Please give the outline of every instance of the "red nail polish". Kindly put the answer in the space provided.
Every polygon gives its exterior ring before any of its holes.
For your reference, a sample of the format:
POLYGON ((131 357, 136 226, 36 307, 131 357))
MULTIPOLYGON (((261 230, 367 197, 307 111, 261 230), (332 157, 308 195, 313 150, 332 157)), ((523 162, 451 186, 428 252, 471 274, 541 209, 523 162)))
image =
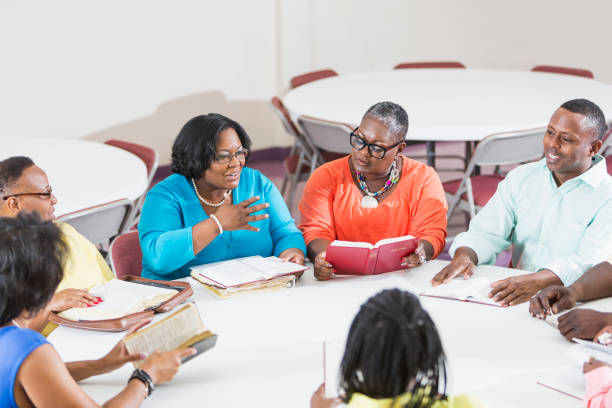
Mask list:
POLYGON ((87 307, 92 307, 93 305, 88 304, 87 307))

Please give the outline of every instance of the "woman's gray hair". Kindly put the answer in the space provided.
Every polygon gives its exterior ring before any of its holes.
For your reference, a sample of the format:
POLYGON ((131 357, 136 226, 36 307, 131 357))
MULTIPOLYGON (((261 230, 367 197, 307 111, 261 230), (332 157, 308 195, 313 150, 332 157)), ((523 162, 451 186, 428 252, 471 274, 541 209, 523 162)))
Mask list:
POLYGON ((407 112, 399 105, 388 101, 377 103, 369 108, 364 115, 362 119, 363 120, 370 116, 383 122, 390 132, 391 134, 395 135, 404 140, 405 140, 409 123, 407 112))

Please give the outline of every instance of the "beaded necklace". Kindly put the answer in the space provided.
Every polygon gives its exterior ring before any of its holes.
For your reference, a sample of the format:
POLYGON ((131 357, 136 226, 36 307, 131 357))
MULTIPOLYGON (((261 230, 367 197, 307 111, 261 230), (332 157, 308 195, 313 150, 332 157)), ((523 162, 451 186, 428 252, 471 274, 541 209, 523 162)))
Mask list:
POLYGON ((362 198, 361 202, 361 206, 365 208, 375 208, 378 206, 378 202, 375 197, 377 197, 383 194, 390 189, 393 185, 399 181, 399 171, 397 167, 395 159, 392 164, 388 179, 385 184, 381 189, 374 193, 370 192, 367 186, 365 176, 359 172, 356 171, 356 175, 361 189, 366 195, 362 198))

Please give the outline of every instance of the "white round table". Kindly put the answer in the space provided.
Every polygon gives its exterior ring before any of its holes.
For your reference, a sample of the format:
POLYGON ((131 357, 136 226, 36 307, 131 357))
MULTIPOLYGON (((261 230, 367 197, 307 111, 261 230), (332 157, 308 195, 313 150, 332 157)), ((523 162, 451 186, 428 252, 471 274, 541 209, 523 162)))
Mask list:
POLYGON ((44 138, 1 138, 2 148, 0 152, 0 161, 12 156, 29 156, 47 175, 52 189, 58 200, 55 213, 58 217, 68 213, 122 198, 135 200, 145 192, 148 186, 147 170, 143 161, 133 154, 115 147, 95 142, 76 139, 44 138))
MULTIPOLYGON (((191 300, 196 302, 205 325, 219 335, 216 347, 186 363, 170 384, 159 386, 145 405, 149 407, 186 406, 231 407, 307 407, 312 393, 323 381, 323 341, 344 341, 355 313, 366 299, 384 288, 398 287, 414 291, 429 287, 431 277, 449 262, 435 260, 413 270, 365 277, 339 277, 323 282, 315 281, 311 270, 306 272, 295 288, 226 300, 215 299, 191 278, 187 278, 195 291, 191 300)), ((420 297, 421 302, 437 325, 447 355, 451 393, 467 392, 479 396, 487 407, 582 407, 582 402, 538 385, 537 381, 552 376, 576 364, 564 354, 573 346, 554 327, 529 315, 527 303, 507 308, 443 299, 420 297)), ((65 361, 100 358, 124 335, 59 327, 48 337, 65 361)), ((82 383, 84 390, 101 404, 122 390, 133 368, 127 365, 117 371, 88 379, 82 383)), ((474 276, 485 276, 493 281, 523 272, 494 266, 478 266, 474 276)), ((597 309, 611 307, 608 301, 597 309)))
POLYGON ((567 100, 584 97, 599 105, 608 119, 612 119, 612 85, 581 77, 538 72, 521 71, 466 69, 404 69, 382 72, 342 75, 313 82, 289 91, 282 100, 295 120, 300 115, 357 125, 368 108, 377 102, 390 101, 400 104, 408 112, 410 125, 407 137, 411 140, 430 141, 478 141, 493 133, 520 130, 546 126, 554 110, 567 100))

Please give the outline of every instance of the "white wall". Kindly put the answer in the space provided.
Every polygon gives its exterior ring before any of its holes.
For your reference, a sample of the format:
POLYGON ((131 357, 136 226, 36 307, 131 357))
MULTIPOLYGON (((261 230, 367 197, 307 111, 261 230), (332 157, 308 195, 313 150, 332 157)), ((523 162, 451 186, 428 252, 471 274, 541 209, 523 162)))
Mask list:
POLYGON ((254 139, 256 148, 290 144, 268 104, 270 96, 281 93, 291 76, 310 70, 331 67, 342 73, 385 70, 402 61, 460 60, 469 67, 524 69, 543 63, 590 68, 598 80, 612 83, 612 59, 609 45, 612 4, 609 0, 558 1, 432 0, 276 0, 176 1, 170 2, 137 0, 127 1, 109 0, 102 2, 75 0, 40 1, 0 0, 0 111, 0 136, 84 137, 96 140, 116 138, 150 144, 160 152, 162 163, 168 161, 170 145, 182 124, 193 115, 215 111, 227 114, 241 122, 254 139))

